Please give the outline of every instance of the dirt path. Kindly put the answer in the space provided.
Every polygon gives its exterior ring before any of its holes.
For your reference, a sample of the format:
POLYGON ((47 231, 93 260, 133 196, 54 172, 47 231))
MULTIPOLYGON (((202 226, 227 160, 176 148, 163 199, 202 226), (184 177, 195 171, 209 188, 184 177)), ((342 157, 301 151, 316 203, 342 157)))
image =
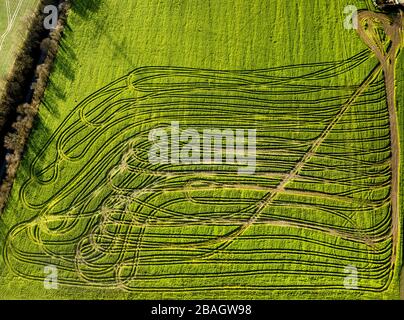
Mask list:
MULTIPOLYGON (((393 20, 387 15, 380 13, 376 13, 369 11, 363 11, 358 14, 359 22, 358 33, 362 39, 373 51, 380 62, 344 105, 331 123, 330 122, 318 139, 314 141, 309 150, 289 173, 281 181, 275 189, 268 193, 259 204, 255 212, 247 222, 229 234, 215 240, 215 242, 222 242, 218 249, 223 249, 230 245, 232 241, 243 233, 260 218, 261 214, 266 207, 271 204, 278 194, 284 192, 287 184, 298 175, 305 165, 313 156, 332 130, 352 104, 362 94, 382 71, 385 76, 385 81, 390 122, 391 140, 391 150, 392 154, 391 163, 392 176, 391 189, 392 215, 392 230, 388 236, 392 236, 393 246, 393 250, 391 260, 391 269, 394 270, 397 256, 397 250, 399 243, 399 222, 398 199, 399 171, 399 140, 396 107, 395 86, 395 60, 401 47, 402 37, 402 14, 398 16, 393 20), (377 38, 376 21, 380 22, 391 41, 391 45, 386 53, 384 50, 384 46, 381 40, 377 38)), ((216 252, 211 252, 205 256, 210 256, 216 252)), ((370 245, 372 244, 372 240, 368 240, 370 245)), ((330 232, 336 232, 330 228, 330 232)))
POLYGON ((402 45, 403 37, 403 12, 392 18, 386 14, 363 11, 358 14, 359 22, 358 33, 364 42, 369 46, 376 56, 379 61, 384 73, 390 124, 391 144, 391 171, 392 175, 391 188, 392 222, 391 236, 393 246, 391 260, 391 269, 394 270, 399 246, 399 230, 400 226, 399 203, 398 201, 399 191, 400 148, 399 143, 399 135, 396 100, 395 80, 396 58, 402 45), (378 36, 377 29, 377 24, 382 27, 384 31, 391 43, 386 51, 385 46, 378 36))
MULTIPOLYGON (((389 117, 391 140, 391 170, 392 174, 391 187, 392 224, 391 233, 387 236, 392 236, 392 243, 391 270, 395 270, 397 255, 397 251, 399 247, 399 235, 400 221, 398 197, 399 193, 399 164, 400 156, 398 123, 396 107, 395 73, 396 59, 402 45, 403 37, 403 12, 393 18, 383 13, 376 13, 369 11, 363 11, 358 14, 359 24, 357 32, 361 38, 370 48, 373 51, 380 63, 370 74, 346 103, 342 107, 340 111, 334 119, 326 128, 320 136, 312 145, 309 150, 293 169, 291 172, 284 177, 276 188, 272 191, 261 201, 252 217, 244 224, 229 234, 216 240, 225 241, 216 249, 223 249, 230 245, 233 240, 242 234, 252 225, 257 221, 264 209, 271 204, 277 194, 285 191, 285 187, 292 179, 298 175, 305 165, 312 157, 328 135, 328 134, 344 114, 349 107, 367 88, 369 84, 373 82, 380 72, 384 72, 389 117), (377 23, 381 25, 391 43, 386 52, 383 42, 378 36, 377 23)), ((205 256, 211 256, 215 252, 211 252, 205 256)), ((373 242, 369 240, 369 246, 373 242)))
MULTIPOLYGON (((313 142, 308 151, 303 156, 293 169, 287 174, 284 177, 277 186, 268 193, 259 203, 254 213, 246 223, 242 225, 227 235, 219 237, 214 240, 215 243, 221 243, 220 246, 213 251, 203 255, 203 258, 207 258, 224 249, 230 245, 232 241, 241 235, 250 227, 255 224, 266 207, 271 205, 276 197, 280 193, 284 193, 287 184, 300 174, 301 171, 304 167, 316 153, 318 149, 326 139, 328 135, 344 115, 349 108, 377 77, 383 69, 381 65, 377 65, 347 101, 342 105, 341 109, 330 123, 326 127, 319 137, 313 142)), ((295 226, 295 224, 284 221, 280 223, 285 226, 295 226)), ((331 228, 323 228, 333 234, 338 234, 335 230, 331 228)), ((341 232, 340 236, 344 236, 349 239, 352 235, 342 234, 341 232)), ((274 225, 278 223, 275 221, 270 221, 274 225)))

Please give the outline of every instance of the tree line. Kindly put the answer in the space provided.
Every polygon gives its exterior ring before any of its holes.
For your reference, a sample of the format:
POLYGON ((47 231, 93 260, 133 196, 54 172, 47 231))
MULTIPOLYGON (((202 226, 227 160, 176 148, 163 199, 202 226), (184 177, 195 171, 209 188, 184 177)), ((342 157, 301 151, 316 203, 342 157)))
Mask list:
POLYGON ((42 0, 36 11, 28 20, 28 31, 21 47, 17 55, 11 71, 6 78, 4 88, 0 100, 0 129, 1 135, 4 139, 4 147, 7 151, 5 158, 5 174, 0 186, 0 211, 4 208, 14 180, 27 141, 47 85, 48 80, 64 29, 70 4, 69 0, 62 1, 58 6, 58 20, 56 28, 49 32, 43 26, 45 5, 53 4, 55 0, 42 0), (42 64, 37 65, 38 58, 43 53, 47 54, 42 64), (32 92, 32 99, 26 98, 32 92))

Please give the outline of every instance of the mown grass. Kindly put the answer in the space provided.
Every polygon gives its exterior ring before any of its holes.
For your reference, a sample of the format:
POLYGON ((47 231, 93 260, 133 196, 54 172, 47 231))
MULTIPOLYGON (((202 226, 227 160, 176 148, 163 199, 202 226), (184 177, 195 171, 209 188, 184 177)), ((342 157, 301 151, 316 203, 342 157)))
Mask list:
MULTIPOLYGON (((38 4, 39 0, 22 0, 21 5, 18 5, 20 0, 9 1, 12 14, 19 8, 14 22, 10 31, 5 38, 3 45, 0 51, 0 89, 3 80, 7 75, 9 73, 14 61, 16 54, 20 47, 25 36, 28 18, 35 10, 38 4)), ((6 6, 5 0, 0 1, 0 35, 4 34, 8 26, 6 6)))
POLYGON ((353 4, 365 9, 371 1, 318 1, 305 5, 300 1, 159 1, 105 0, 75 4, 70 15, 62 45, 39 116, 3 218, 2 230, 6 245, 3 252, 0 296, 10 297, 141 298, 395 298, 398 293, 397 273, 390 272, 391 242, 383 237, 389 229, 388 195, 389 191, 389 133, 382 78, 378 77, 346 112, 299 174, 259 215, 256 221, 239 234, 234 232, 257 212, 256 205, 291 170, 378 62, 369 55, 359 56, 357 65, 349 59, 367 49, 353 30, 343 29, 344 7, 353 4), (229 166, 217 166, 213 169, 226 175, 194 173, 213 167, 189 166, 151 167, 143 161, 147 158, 147 133, 158 125, 168 125, 172 121, 180 121, 182 127, 256 128, 258 133, 257 174, 276 174, 270 177, 253 176, 239 177, 229 166), (202 70, 264 70, 259 73, 224 74, 234 81, 252 81, 248 92, 226 86, 215 71, 206 71, 210 82, 218 85, 215 89, 180 90, 179 97, 169 92, 183 81, 192 81, 174 72, 164 80, 166 95, 144 99, 141 89, 154 91, 147 72, 168 73, 163 66, 187 68, 187 72, 203 83, 202 70), (60 289, 52 292, 42 289, 43 265, 59 265, 60 289), (354 265, 360 272, 359 290, 344 290, 345 266, 354 265), (159 67, 157 71, 141 70, 105 89, 108 84, 138 67, 159 67), (158 192, 134 194, 133 190, 151 186, 157 187, 158 192), (308 75, 328 68, 326 62, 344 62, 320 74, 308 75), (130 149, 127 142, 131 142, 139 154, 122 157, 130 149), (380 238, 373 246, 354 239, 380 238), (191 180, 206 188, 191 191, 191 180), (89 95, 94 98, 85 105, 77 105, 89 95), (293 77, 275 86, 278 77, 293 77), (251 190, 246 185, 265 187, 251 190))

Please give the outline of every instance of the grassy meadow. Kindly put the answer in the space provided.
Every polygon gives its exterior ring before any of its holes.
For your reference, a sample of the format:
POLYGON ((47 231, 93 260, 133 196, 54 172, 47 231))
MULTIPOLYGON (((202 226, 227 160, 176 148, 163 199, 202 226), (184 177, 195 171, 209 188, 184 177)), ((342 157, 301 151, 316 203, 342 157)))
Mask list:
MULTIPOLYGON (((0 221, 0 298, 148 299, 153 298, 322 299, 377 299, 398 298, 401 253, 392 264, 390 188, 390 133, 383 77, 373 69, 379 63, 355 32, 344 28, 344 7, 353 4, 362 9, 372 8, 370 0, 309 1, 255 0, 147 0, 91 0, 74 3, 44 99, 7 206, 0 221), (208 129, 255 129, 257 133, 256 171, 252 174, 238 174, 235 166, 224 164, 152 164, 148 162, 149 134, 154 128, 165 127, 177 120, 183 128, 208 129), (57 266, 59 290, 44 289, 44 266, 57 266), (346 287, 346 281, 353 269, 359 275, 355 290, 346 287)), ((398 97, 402 97, 403 60, 401 56, 398 74, 398 97)))
POLYGON ((20 46, 26 30, 27 18, 35 9, 38 3, 38 0, 1 0, 0 3, 0 84, 10 70, 14 62, 15 56, 20 46))

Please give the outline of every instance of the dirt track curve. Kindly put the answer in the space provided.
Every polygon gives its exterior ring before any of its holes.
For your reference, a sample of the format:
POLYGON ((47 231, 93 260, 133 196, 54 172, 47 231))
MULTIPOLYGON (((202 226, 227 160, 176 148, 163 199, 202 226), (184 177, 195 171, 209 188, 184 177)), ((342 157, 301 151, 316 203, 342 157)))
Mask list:
POLYGON ((392 217, 392 230, 391 228, 392 244, 391 269, 394 270, 397 256, 397 252, 399 245, 399 232, 400 224, 399 203, 398 199, 399 195, 399 180, 400 158, 399 131, 397 115, 395 77, 396 63, 396 59, 403 44, 403 11, 393 17, 382 13, 377 13, 369 11, 363 11, 358 14, 359 23, 357 31, 362 40, 370 47, 379 61, 384 74, 389 115, 391 142, 391 195, 392 217), (382 27, 383 31, 390 41, 390 43, 386 50, 386 46, 378 35, 377 24, 382 27))

